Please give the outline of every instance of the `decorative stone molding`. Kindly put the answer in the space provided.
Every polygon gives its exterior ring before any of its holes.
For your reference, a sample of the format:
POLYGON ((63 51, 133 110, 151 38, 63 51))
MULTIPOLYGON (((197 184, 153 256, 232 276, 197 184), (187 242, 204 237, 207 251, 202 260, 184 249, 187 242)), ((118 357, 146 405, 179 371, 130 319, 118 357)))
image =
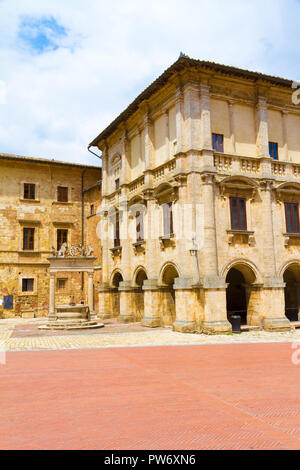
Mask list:
POLYGON ((117 247, 110 248, 110 253, 111 251, 112 258, 119 257, 121 257, 122 251, 122 247, 120 246, 115 246, 117 247))
POLYGON ((284 244, 286 247, 292 244, 294 244, 299 245, 300 239, 300 233, 285 233, 283 234, 284 238, 284 244))
POLYGON ((140 240, 142 241, 137 241, 139 242, 132 243, 132 247, 133 245, 135 255, 141 254, 145 254, 146 250, 146 241, 144 240, 140 240))
POLYGON ((174 234, 168 234, 170 235, 166 235, 159 237, 160 245, 161 249, 163 250, 167 247, 174 247, 175 245, 174 234))
POLYGON ((228 243, 229 245, 233 245, 236 243, 240 242, 244 242, 248 243, 249 246, 255 246, 255 242, 254 231, 240 230, 227 230, 228 239, 228 243))

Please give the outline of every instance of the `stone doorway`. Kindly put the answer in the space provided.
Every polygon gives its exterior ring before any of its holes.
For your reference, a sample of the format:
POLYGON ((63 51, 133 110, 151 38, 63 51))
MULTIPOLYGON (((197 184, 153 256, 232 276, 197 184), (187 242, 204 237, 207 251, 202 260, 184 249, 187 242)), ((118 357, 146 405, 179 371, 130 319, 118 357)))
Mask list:
POLYGON ((113 287, 112 294, 112 311, 113 317, 118 317, 120 314, 120 295, 119 288, 120 282, 124 281, 123 280, 123 276, 120 272, 116 272, 113 277, 112 280, 112 289, 113 287))
POLYGON ((288 319, 292 322, 299 321, 300 299, 300 265, 295 264, 288 267, 284 272, 283 279, 286 285, 284 290, 285 300, 285 314, 288 319))
POLYGON ((135 320, 137 321, 141 321, 141 320, 144 316, 144 296, 143 285, 144 281, 148 279, 147 275, 144 269, 140 269, 137 274, 135 280, 136 287, 135 292, 134 298, 135 300, 135 320))

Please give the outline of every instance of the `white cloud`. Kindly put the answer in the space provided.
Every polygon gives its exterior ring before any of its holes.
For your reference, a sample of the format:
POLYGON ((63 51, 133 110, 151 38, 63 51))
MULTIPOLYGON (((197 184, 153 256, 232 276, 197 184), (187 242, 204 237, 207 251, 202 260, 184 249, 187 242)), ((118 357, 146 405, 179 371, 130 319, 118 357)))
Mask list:
POLYGON ((300 6, 296 0, 266 0, 262 3, 257 0, 188 0, 184 2, 177 0, 114 0, 108 1, 54 0, 4 0, 0 5, 0 80, 6 83, 6 103, 0 106, 0 151, 79 162, 98 163, 86 150, 88 143, 152 81, 177 58, 181 50, 192 57, 214 61, 294 79, 299 79, 298 22, 300 6), (24 16, 38 20, 51 17, 69 32, 57 50, 47 50, 42 54, 35 54, 19 36, 21 20, 24 16))

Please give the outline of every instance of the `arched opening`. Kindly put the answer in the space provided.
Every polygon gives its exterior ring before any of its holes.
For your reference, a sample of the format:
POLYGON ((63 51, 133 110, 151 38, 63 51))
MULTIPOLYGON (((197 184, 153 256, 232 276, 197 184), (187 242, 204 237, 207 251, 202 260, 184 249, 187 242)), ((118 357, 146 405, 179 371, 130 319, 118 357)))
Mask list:
POLYGON ((135 312, 136 320, 139 321, 143 318, 144 314, 144 297, 143 284, 146 279, 148 279, 146 273, 144 269, 140 269, 137 273, 135 280, 136 287, 135 296, 135 312))
POLYGON ((119 288, 119 284, 123 281, 123 277, 121 273, 120 272, 116 272, 113 277, 111 283, 113 288, 112 299, 112 306, 113 316, 115 317, 119 316, 120 312, 120 294, 118 288, 119 288))
POLYGON ((251 286, 254 282, 256 277, 251 268, 246 265, 236 265, 229 270, 226 277, 226 282, 228 285, 226 293, 227 313, 229 322, 232 315, 239 315, 241 318, 241 325, 247 325, 248 321, 248 306, 251 293, 251 286))
POLYGON ((285 271, 283 277, 285 284, 285 314, 288 319, 293 322, 299 321, 300 299, 300 265, 294 264, 288 267, 285 271))
POLYGON ((164 325, 168 325, 169 326, 173 324, 176 319, 176 308, 175 291, 173 287, 174 285, 175 279, 179 277, 179 274, 177 270, 174 265, 167 265, 164 269, 162 275, 162 282, 163 288, 162 293, 163 317, 162 321, 164 325))

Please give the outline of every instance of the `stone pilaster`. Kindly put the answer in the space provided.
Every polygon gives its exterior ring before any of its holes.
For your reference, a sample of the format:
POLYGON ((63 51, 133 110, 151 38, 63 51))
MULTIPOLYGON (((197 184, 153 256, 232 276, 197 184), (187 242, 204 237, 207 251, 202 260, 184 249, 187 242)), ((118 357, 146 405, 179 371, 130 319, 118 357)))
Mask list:
POLYGON ((199 131, 200 126, 201 122, 200 99, 199 92, 199 87, 198 83, 191 82, 187 84, 184 88, 184 116, 185 140, 184 151, 187 152, 194 150, 199 150, 201 145, 199 131))
POLYGON ((268 131, 267 108, 267 102, 265 97, 259 96, 258 98, 256 111, 257 115, 257 155, 260 157, 269 157, 269 144, 268 131))
POLYGON ((134 296, 135 294, 130 282, 128 281, 123 281, 119 283, 120 303, 120 313, 118 317, 118 321, 124 323, 134 322, 135 318, 135 307, 134 296))
POLYGON ((183 94, 182 89, 183 88, 179 87, 176 92, 175 96, 176 116, 176 138, 177 142, 176 147, 176 152, 174 153, 178 153, 182 152, 183 146, 183 94))
POLYGON ((215 213, 214 199, 215 201, 214 188, 214 175, 210 174, 202 174, 203 188, 204 222, 204 243, 201 255, 203 274, 203 295, 204 315, 203 332, 209 334, 219 334, 231 331, 231 326, 227 319, 226 298, 226 288, 227 286, 218 274, 218 262, 216 232, 215 213))
POLYGON ((192 289, 192 279, 188 278, 179 278, 181 277, 175 279, 175 282, 173 287, 175 291, 176 319, 173 325, 173 330, 179 332, 187 333, 191 333, 195 332, 196 328, 195 315, 195 310, 197 310, 197 301, 195 293, 192 289))
POLYGON ((276 287, 273 283, 273 285, 269 287, 265 285, 262 292, 262 296, 261 300, 262 302, 261 306, 263 313, 263 326, 265 330, 270 331, 289 331, 291 328, 290 322, 285 315, 285 303, 284 290, 285 284, 278 283, 276 287))
POLYGON ((287 129, 287 125, 288 111, 284 110, 282 110, 282 124, 283 140, 284 156, 284 160, 287 161, 289 160, 288 151, 288 144, 287 129))
POLYGON ((122 146, 121 165, 120 184, 121 186, 129 182, 130 180, 130 156, 131 158, 130 143, 128 139, 127 132, 125 129, 122 139, 122 146))
POLYGON ((113 302, 112 297, 112 290, 113 289, 109 288, 108 284, 100 284, 98 287, 98 305, 99 303, 98 310, 98 317, 102 319, 106 319, 114 317, 113 316, 112 309, 113 311, 112 302, 113 302))
POLYGON ((228 104, 229 123, 230 131, 230 142, 231 140, 232 153, 236 153, 235 131, 234 126, 234 101, 229 99, 228 104))
POLYGON ((207 84, 201 83, 200 86, 201 113, 201 123, 200 130, 201 144, 201 148, 207 150, 212 150, 212 143, 211 122, 210 99, 210 89, 207 84))
POLYGON ((142 325, 153 328, 161 325, 160 309, 161 305, 161 299, 160 290, 157 284, 157 280, 155 279, 145 280, 143 285, 144 297, 144 316, 142 320, 142 325))

